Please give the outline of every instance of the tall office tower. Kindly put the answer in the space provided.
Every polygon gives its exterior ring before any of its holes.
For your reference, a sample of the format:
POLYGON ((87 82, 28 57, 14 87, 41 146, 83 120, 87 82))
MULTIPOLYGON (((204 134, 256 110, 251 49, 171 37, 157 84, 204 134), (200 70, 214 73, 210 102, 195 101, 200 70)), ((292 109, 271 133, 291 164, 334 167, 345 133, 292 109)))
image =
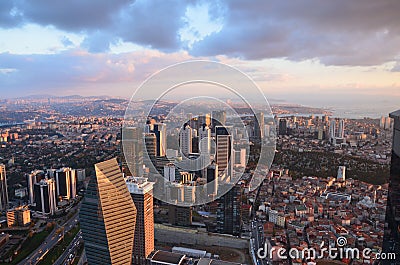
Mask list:
POLYGON ((381 129, 384 129, 385 127, 385 122, 386 120, 384 116, 382 116, 380 120, 380 125, 379 125, 381 129))
POLYGON ((230 168, 233 166, 230 160, 231 159, 232 149, 231 137, 226 127, 222 126, 218 126, 215 128, 216 140, 216 152, 215 161, 218 166, 218 171, 220 176, 224 174, 225 169, 227 173, 229 177, 233 170, 230 168))
POLYGON ((167 143, 166 125, 162 123, 155 123, 154 125, 153 123, 153 128, 150 132, 154 133, 156 135, 157 143, 157 156, 164 156, 166 155, 167 143))
POLYGON ((179 226, 183 226, 187 227, 192 225, 193 212, 193 208, 191 207, 184 207, 173 205, 169 205, 168 215, 169 221, 170 224, 179 226))
POLYGON ((198 132, 199 134, 198 141, 199 139, 199 145, 198 143, 200 153, 210 154, 211 150, 211 129, 207 126, 204 124, 199 128, 198 132))
POLYGON ((342 118, 339 122, 338 134, 338 138, 344 138, 345 132, 344 134, 345 128, 345 122, 342 118))
POLYGON ((157 154, 157 139, 155 134, 153 133, 145 133, 144 135, 145 139, 145 143, 146 151, 149 157, 150 158, 155 157, 157 154))
POLYGON ((146 259, 154 250, 154 223, 153 200, 153 195, 152 195, 154 183, 147 180, 147 178, 139 177, 131 177, 126 180, 127 186, 137 210, 133 255, 133 264, 144 265, 146 264, 146 259))
POLYGON ((279 119, 279 135, 286 135, 287 133, 287 120, 283 118, 281 119, 279 119))
POLYGON ((142 128, 136 127, 126 127, 122 129, 123 139, 123 146, 124 150, 125 160, 129 168, 130 172, 133 176, 143 176, 143 132, 142 128))
POLYGON ((255 137, 259 138, 263 138, 264 136, 264 125, 265 127, 264 113, 260 112, 260 113, 255 114, 254 127, 254 133, 255 137))
POLYGON ((179 141, 180 147, 182 154, 186 156, 187 157, 191 152, 192 154, 192 130, 190 126, 186 123, 185 123, 182 128, 179 135, 179 141))
POLYGON ((7 186, 6 169, 4 164, 0 164, 0 211, 3 211, 7 210, 8 206, 8 193, 7 186))
POLYGON ((176 178, 176 169, 174 164, 173 163, 169 163, 164 166, 164 172, 163 170, 164 176, 164 177, 167 181, 174 182, 176 178))
POLYGON ((329 132, 329 138, 331 143, 334 143, 336 138, 336 121, 337 120, 333 119, 330 121, 329 132))
POLYGON ((34 184, 35 184, 41 181, 39 180, 45 179, 46 175, 44 171, 40 170, 34 170, 36 171, 32 171, 31 174, 26 174, 27 185, 28 189, 29 203, 33 205, 34 203, 34 184))
POLYGON ((214 160, 206 169, 206 173, 207 187, 207 195, 210 196, 216 196, 218 192, 218 165, 217 165, 214 160))
POLYGON ((337 176, 337 180, 340 181, 345 181, 345 177, 346 167, 344 166, 339 166, 337 176))
POLYGON ((387 117, 385 118, 385 122, 384 129, 386 130, 390 130, 391 124, 391 117, 387 117))
MULTIPOLYGON (((390 253, 397 252, 399 255, 400 249, 398 242, 400 242, 400 110, 390 113, 390 117, 394 120, 392 149, 391 162, 389 185, 389 190, 387 202, 386 213, 386 218, 385 222, 387 225, 383 242, 383 253, 390 253)), ((397 263, 392 263, 388 262, 382 264, 395 264, 397 263)))
POLYGON ((92 177, 89 184, 84 197, 79 214, 81 223, 81 228, 86 252, 87 260, 89 265, 103 265, 110 264, 114 265, 118 264, 123 265, 128 264, 132 264, 136 218, 137 211, 120 170, 116 158, 96 164, 95 167, 96 175, 92 177))
POLYGON ((214 130, 216 126, 224 126, 226 123, 226 112, 224 111, 213 111, 212 114, 212 126, 214 130))
POLYGON ((236 235, 236 236, 240 235, 241 230, 242 226, 241 209, 242 203, 242 187, 239 185, 235 185, 234 187, 221 197, 217 199, 217 225, 216 229, 218 233, 236 235))
POLYGON ((76 194, 76 171, 71 169, 72 168, 63 168, 58 170, 57 170, 55 175, 56 185, 56 194, 58 199, 62 198, 63 199, 68 200, 72 198, 75 198, 76 194))
POLYGON ((47 215, 48 214, 53 215, 57 209, 56 197, 55 182, 53 179, 42 179, 41 181, 35 184, 34 185, 34 196, 35 210, 43 214, 43 215, 47 215))

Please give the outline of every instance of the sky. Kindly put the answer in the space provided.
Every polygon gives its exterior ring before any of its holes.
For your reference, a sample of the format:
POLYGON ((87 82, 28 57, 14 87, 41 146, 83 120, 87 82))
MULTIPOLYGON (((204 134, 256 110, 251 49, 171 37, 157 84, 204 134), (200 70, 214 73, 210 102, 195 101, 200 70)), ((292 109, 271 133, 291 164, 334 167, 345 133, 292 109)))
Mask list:
POLYGON ((276 0, 242 1, 235 0, 205 1, 85 0, 54 1, 50 0, 9 0, 0 2, 0 98, 9 98, 39 94, 62 95, 107 95, 130 98, 137 87, 152 74, 172 64, 197 59, 211 60, 228 64, 238 68, 252 78, 271 101, 288 102, 317 106, 341 105, 345 106, 370 107, 375 104, 385 105, 389 109, 400 105, 400 0, 313 1, 309 0, 283 1, 276 0))

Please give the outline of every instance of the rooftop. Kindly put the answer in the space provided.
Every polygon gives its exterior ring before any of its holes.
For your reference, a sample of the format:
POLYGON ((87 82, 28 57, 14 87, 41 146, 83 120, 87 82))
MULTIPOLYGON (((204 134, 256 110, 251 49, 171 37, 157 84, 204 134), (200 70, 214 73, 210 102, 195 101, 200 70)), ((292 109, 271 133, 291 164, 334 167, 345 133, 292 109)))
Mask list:
POLYGON ((158 250, 151 258, 152 261, 160 262, 167 265, 172 264, 170 265, 177 264, 182 264, 183 261, 186 256, 181 254, 174 253, 163 251, 158 250))

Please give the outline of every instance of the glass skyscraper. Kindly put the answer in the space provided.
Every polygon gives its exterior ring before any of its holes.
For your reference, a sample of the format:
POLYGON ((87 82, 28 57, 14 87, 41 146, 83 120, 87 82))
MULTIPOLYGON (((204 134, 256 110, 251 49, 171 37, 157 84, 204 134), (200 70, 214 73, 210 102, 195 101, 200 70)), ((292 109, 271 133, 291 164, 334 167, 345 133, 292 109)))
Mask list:
MULTIPOLYGON (((400 240, 400 110, 397 111, 392 113, 391 112, 390 117, 394 120, 393 133, 392 152, 390 174, 389 189, 387 206, 386 211, 386 220, 387 228, 385 231, 385 235, 383 245, 383 252, 387 253, 394 252, 398 252, 395 254, 400 254, 400 248, 399 244, 400 240)), ((392 261, 385 261, 381 264, 399 264, 392 261)))
POLYGON ((92 178, 88 186, 80 211, 81 228, 84 241, 87 259, 89 265, 100 265, 105 264, 120 265, 132 264, 136 218, 137 211, 124 180, 116 159, 112 159, 95 165, 96 176, 92 178))

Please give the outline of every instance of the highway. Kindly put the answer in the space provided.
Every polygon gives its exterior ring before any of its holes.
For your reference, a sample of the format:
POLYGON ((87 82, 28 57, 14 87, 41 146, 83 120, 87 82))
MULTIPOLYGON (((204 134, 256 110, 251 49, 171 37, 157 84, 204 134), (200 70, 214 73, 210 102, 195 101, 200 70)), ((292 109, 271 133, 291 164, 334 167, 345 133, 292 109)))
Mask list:
MULTIPOLYGON (((17 265, 36 265, 58 242, 62 240, 63 233, 57 234, 57 228, 55 228, 39 247, 26 258, 17 265)), ((76 213, 73 217, 66 222, 62 227, 64 228, 64 233, 65 233, 71 230, 78 222, 78 213, 76 213)))
POLYGON ((255 265, 266 265, 270 264, 268 260, 268 253, 266 259, 263 259, 259 258, 257 254, 259 249, 262 248, 264 249, 264 241, 265 243, 264 234, 264 229, 262 223, 258 221, 252 221, 251 224, 251 238, 255 240, 254 241, 253 250, 255 254, 255 258, 257 262, 257 264, 255 265))
POLYGON ((82 233, 83 232, 79 231, 71 242, 70 244, 60 257, 58 258, 54 264, 55 265, 61 265, 70 264, 70 263, 75 257, 77 253, 77 251, 79 247, 83 242, 82 237, 82 233))

